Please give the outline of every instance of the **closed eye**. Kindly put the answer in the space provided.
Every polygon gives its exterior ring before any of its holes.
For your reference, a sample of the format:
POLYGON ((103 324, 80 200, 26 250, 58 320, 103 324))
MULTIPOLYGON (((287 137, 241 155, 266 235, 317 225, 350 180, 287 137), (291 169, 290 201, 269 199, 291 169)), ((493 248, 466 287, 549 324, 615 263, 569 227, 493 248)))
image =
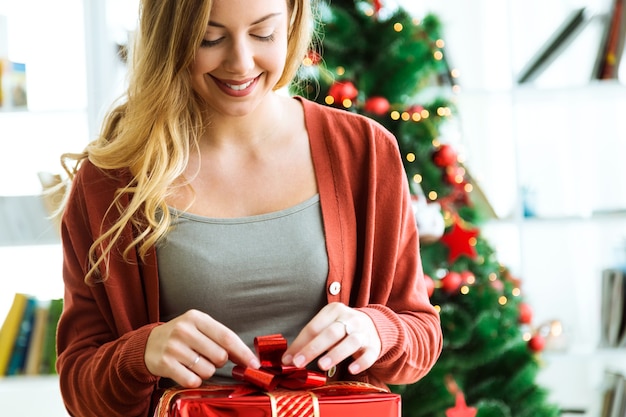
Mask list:
POLYGON ((256 38, 261 41, 265 42, 269 42, 274 41, 275 37, 273 33, 267 36, 262 36, 252 35, 256 38))
POLYGON ((203 47, 210 47, 215 46, 222 42, 222 40, 225 38, 218 38, 220 39, 213 40, 209 40, 203 39, 200 46, 203 47))

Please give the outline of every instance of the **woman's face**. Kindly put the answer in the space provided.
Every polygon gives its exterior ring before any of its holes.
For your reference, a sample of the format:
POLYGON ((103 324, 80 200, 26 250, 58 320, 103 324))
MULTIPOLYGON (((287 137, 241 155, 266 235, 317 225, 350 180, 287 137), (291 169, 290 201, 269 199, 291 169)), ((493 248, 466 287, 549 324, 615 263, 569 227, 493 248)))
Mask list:
POLYGON ((285 64, 287 49, 287 35, 289 16, 286 0, 214 0, 204 38, 194 63, 191 67, 192 87, 208 104, 214 112, 230 116, 243 116, 254 110, 273 89, 282 74, 285 64))

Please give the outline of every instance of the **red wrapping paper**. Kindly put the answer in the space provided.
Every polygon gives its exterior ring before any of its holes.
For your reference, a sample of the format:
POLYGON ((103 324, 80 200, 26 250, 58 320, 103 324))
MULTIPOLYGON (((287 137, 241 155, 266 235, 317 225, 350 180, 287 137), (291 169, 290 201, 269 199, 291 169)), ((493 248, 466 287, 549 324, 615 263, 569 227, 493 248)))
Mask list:
POLYGON ((357 382, 338 382, 304 391, 277 390, 269 392, 260 392, 248 385, 226 386, 207 386, 196 389, 170 389, 162 396, 154 417, 353 417, 401 417, 401 405, 400 396, 371 385, 357 382))
POLYGON ((207 385, 197 389, 174 388, 168 390, 162 395, 154 417, 349 417, 353 416, 366 417, 401 417, 400 396, 371 385, 357 382, 339 382, 326 384, 326 378, 324 374, 281 364, 281 357, 287 347, 287 342, 279 333, 255 338, 255 345, 261 364, 261 369, 254 369, 237 366, 233 369, 233 377, 246 384, 225 386, 221 385, 207 385))

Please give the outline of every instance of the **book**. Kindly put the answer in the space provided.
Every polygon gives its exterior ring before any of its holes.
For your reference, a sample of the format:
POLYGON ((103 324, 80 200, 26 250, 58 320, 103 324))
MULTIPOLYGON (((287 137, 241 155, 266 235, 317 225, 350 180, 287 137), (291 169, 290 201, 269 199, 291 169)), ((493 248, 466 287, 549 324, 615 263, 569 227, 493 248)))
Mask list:
POLYGON ((612 268, 607 268, 602 273, 601 308, 601 334, 600 345, 603 347, 626 347, 626 275, 622 269, 612 268))
POLYGON ((35 375, 39 374, 43 352, 43 348, 46 332, 48 326, 49 301, 39 301, 36 306, 30 341, 27 352, 26 360, 24 368, 24 374, 29 375, 35 375))
POLYGON ((20 328, 24 311, 26 307, 28 296, 18 292, 14 297, 12 304, 0 330, 0 376, 5 375, 6 373, 20 328))
POLYGON ((26 360, 26 356, 30 341, 31 333, 37 304, 37 300, 33 297, 27 295, 26 304, 22 316, 17 336, 6 372, 7 375, 17 375, 23 373, 24 367, 26 360))
POLYGON ((614 393, 611 404, 609 417, 624 417, 626 410, 626 380, 623 374, 618 374, 616 377, 616 381, 614 387, 614 393))
POLYGON ((22 63, 12 62, 5 58, 0 57, 0 110, 6 110, 23 109, 27 108, 26 64, 22 63))
POLYGON ((52 299, 50 303, 48 311, 47 324, 43 342, 40 369, 40 374, 56 374, 56 334, 57 326, 63 307, 63 299, 52 299))
POLYGON ((605 369, 600 393, 599 404, 599 408, 598 417, 610 417, 612 410, 612 406, 614 401, 617 381, 620 376, 619 374, 611 370, 605 369))
POLYGON ((611 9, 606 19, 605 30, 598 54, 594 71, 594 77, 597 79, 618 79, 618 71, 624 50, 626 34, 626 0, 614 0, 611 9))

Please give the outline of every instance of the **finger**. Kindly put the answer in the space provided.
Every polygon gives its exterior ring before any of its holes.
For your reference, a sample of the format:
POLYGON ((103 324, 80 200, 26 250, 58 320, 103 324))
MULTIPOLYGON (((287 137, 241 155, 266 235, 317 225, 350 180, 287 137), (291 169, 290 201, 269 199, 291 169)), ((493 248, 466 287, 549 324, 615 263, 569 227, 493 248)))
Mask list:
POLYGON ((191 363, 187 364, 181 360, 181 364, 185 366, 188 371, 198 376, 202 380, 208 379, 214 375, 218 367, 212 362, 201 355, 197 354, 191 363))
POLYGON ((200 386, 204 379, 210 378, 214 373, 215 369, 211 363, 199 356, 199 359, 197 363, 193 359, 191 367, 183 362, 186 360, 178 361, 172 367, 172 374, 170 378, 183 387, 188 388, 194 388, 200 386), (211 375, 206 376, 207 373, 211 375))
POLYGON ((255 354, 241 339, 237 334, 219 322, 207 315, 197 323, 198 330, 202 333, 204 342, 201 340, 194 341, 194 350, 211 361, 218 367, 224 366, 228 359, 237 365, 248 366, 258 369, 260 365, 259 361, 255 354))
MULTIPOLYGON (((290 345, 283 356, 283 364, 291 364, 294 357, 308 345, 311 343, 335 321, 348 307, 341 303, 332 303, 322 308, 309 322, 300 332, 294 341, 290 345)), ((337 336, 335 342, 341 339, 337 336)))
POLYGON ((342 322, 333 321, 322 331, 298 351, 294 355, 293 364, 298 367, 304 367, 311 362, 334 347, 346 337, 345 326, 342 322))
POLYGON ((345 337, 318 360, 318 365, 321 370, 325 371, 337 365, 344 360, 349 357, 357 354, 359 351, 363 350, 366 345, 363 340, 365 336, 361 333, 356 332, 345 336, 345 337))

